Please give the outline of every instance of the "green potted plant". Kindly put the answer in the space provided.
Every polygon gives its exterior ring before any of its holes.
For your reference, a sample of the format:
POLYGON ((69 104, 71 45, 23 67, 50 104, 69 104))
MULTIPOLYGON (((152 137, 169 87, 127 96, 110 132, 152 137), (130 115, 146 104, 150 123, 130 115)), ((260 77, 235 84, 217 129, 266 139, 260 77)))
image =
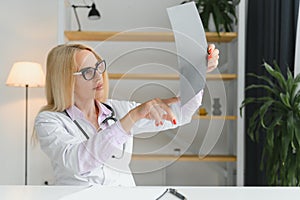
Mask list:
POLYGON ((211 16, 213 20, 215 26, 216 32, 220 33, 221 32, 232 32, 233 30, 233 24, 237 24, 236 7, 239 4, 240 0, 196 0, 196 5, 199 11, 199 12, 205 31, 213 31, 209 29, 209 23, 211 16))
POLYGON ((252 97, 245 98, 240 108, 240 112, 246 105, 255 103, 259 105, 260 109, 256 110, 249 120, 249 126, 247 132, 253 141, 258 141, 258 139, 261 134, 265 134, 265 139, 263 149, 261 164, 261 169, 265 169, 267 180, 269 185, 294 186, 300 186, 300 91, 298 87, 300 80, 300 73, 294 79, 288 67, 286 77, 285 77, 277 64, 275 62, 273 67, 266 63, 264 63, 264 67, 267 72, 267 75, 260 76, 255 74, 249 74, 249 75, 265 82, 265 84, 254 84, 247 87, 246 90, 257 89, 263 90, 267 95, 258 98, 252 97))

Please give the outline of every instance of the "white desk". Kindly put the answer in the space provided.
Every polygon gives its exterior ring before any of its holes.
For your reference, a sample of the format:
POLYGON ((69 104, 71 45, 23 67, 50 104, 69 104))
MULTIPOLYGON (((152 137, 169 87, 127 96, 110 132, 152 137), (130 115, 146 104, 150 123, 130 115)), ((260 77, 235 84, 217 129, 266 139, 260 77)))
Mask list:
MULTIPOLYGON (((132 188, 120 187, 103 187, 95 186, 88 188, 77 186, 0 186, 0 200, 52 200, 77 200, 86 199, 90 200, 97 199, 97 200, 104 199, 128 199, 133 200, 137 199, 148 200, 153 200, 160 196, 168 187, 136 187, 132 188)), ((172 187, 170 188, 175 188, 189 200, 199 199, 204 200, 208 199, 211 200, 257 200, 264 199, 281 200, 295 197, 298 199, 300 195, 300 188, 292 187, 172 187)), ((165 197, 160 200, 167 199, 179 200, 170 194, 165 197)))
POLYGON ((3 200, 56 200, 61 198, 65 196, 84 189, 84 187, 74 186, 23 186, 19 185, 15 186, 2 186, 4 185, 0 186, 0 199, 3 200))

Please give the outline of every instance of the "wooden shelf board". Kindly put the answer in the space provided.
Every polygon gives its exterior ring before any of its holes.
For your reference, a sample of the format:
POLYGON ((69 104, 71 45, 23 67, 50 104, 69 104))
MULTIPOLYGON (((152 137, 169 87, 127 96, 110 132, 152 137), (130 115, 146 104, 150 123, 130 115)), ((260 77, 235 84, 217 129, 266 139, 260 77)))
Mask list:
POLYGON ((232 80, 237 79, 237 74, 207 74, 206 78, 208 79, 206 80, 221 80, 219 79, 226 80, 232 80))
MULTIPOLYGON (((174 40, 174 36, 172 32, 128 32, 106 31, 100 32, 96 31, 65 31, 64 33, 66 37, 69 41, 147 41, 168 42, 173 42, 174 40)), ((220 33, 220 37, 216 32, 206 32, 207 41, 210 42, 230 42, 234 39, 238 37, 236 32, 228 32, 220 33)))
MULTIPOLYGON (((128 74, 114 73, 110 73, 109 76, 110 79, 115 79, 113 80, 120 79, 137 79, 156 80, 177 80, 179 79, 179 75, 175 74, 128 74)), ((237 75, 235 74, 207 74, 206 78, 208 79, 206 80, 233 80, 237 78, 237 75)))
POLYGON ((180 157, 173 155, 158 155, 152 154, 154 155, 147 155, 135 154, 131 156, 133 160, 141 160, 146 161, 144 160, 153 161, 170 161, 174 160, 178 161, 195 162, 236 162, 237 160, 236 156, 232 155, 209 155, 202 157, 197 156, 199 155, 181 155, 180 157))
POLYGON ((217 32, 206 32, 207 41, 210 42, 218 42, 218 43, 222 42, 223 43, 227 43, 232 41, 238 37, 237 32, 224 32, 220 33, 220 34, 219 36, 217 32))
POLYGON ((237 116, 222 116, 206 115, 205 116, 199 115, 195 115, 194 114, 193 119, 199 119, 214 120, 237 120, 237 116))

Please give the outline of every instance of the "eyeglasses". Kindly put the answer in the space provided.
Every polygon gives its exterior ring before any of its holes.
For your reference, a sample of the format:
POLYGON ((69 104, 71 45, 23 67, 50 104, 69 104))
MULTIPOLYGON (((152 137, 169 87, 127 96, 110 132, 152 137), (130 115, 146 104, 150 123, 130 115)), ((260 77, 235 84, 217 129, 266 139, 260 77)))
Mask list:
POLYGON ((95 77, 96 73, 97 70, 99 73, 100 74, 104 73, 106 69, 106 64, 105 60, 101 60, 103 61, 98 62, 95 64, 95 68, 91 67, 87 67, 82 69, 78 72, 73 73, 73 75, 82 75, 85 80, 91 80, 95 77))

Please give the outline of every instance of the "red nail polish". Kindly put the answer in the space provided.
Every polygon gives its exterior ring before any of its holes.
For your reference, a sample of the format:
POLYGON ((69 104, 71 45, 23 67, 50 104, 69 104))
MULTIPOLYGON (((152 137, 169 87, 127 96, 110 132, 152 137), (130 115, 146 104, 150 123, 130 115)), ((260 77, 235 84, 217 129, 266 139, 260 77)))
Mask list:
POLYGON ((212 48, 208 49, 208 54, 211 54, 212 53, 212 49, 210 49, 212 48))
POLYGON ((172 121, 175 126, 177 123, 175 119, 172 120, 172 121))
POLYGON ((211 53, 209 56, 208 54, 208 59, 211 59, 212 57, 211 53))

